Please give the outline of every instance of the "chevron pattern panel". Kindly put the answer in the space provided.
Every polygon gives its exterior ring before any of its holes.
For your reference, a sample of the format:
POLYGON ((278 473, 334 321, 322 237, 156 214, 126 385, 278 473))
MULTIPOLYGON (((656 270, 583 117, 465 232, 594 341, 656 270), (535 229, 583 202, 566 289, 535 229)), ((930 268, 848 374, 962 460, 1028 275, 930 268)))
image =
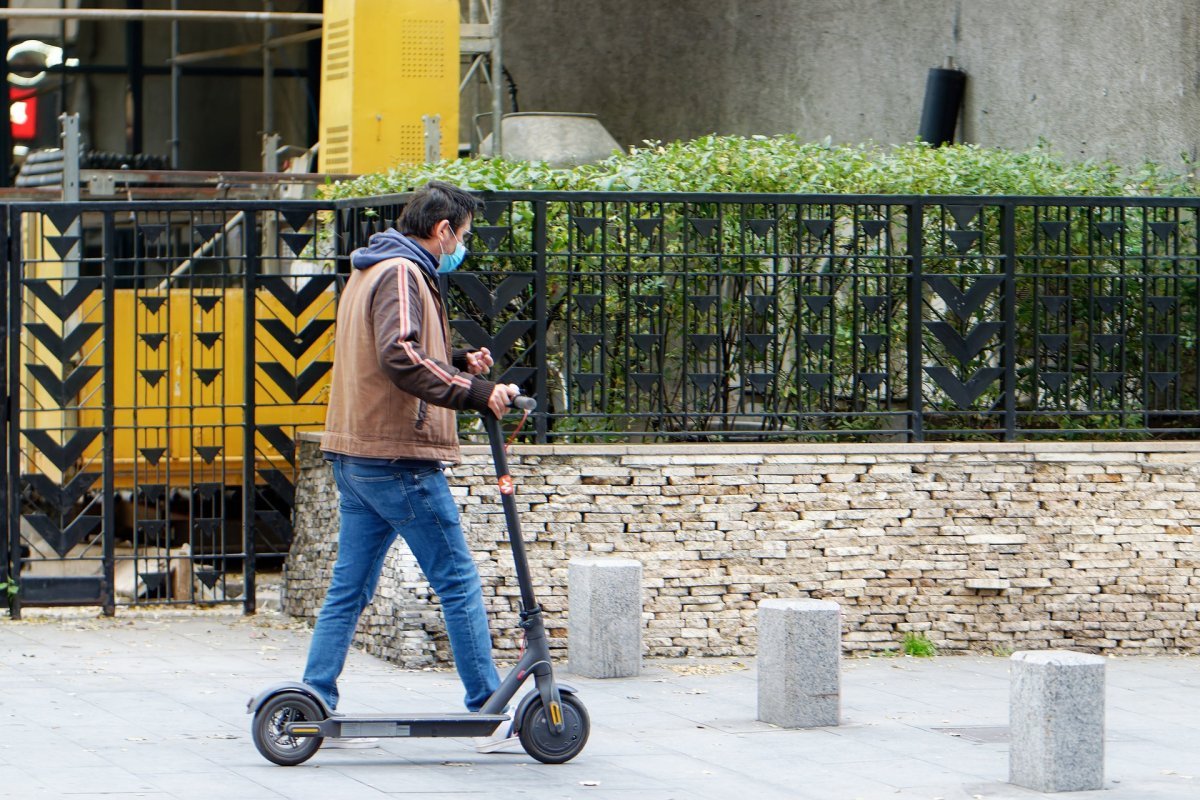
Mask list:
POLYGON ((108 607, 146 603, 251 602, 254 562, 280 561, 290 544, 297 432, 321 428, 332 356, 335 299, 333 215, 310 205, 250 209, 231 204, 144 204, 121 210, 82 213, 66 205, 21 217, 27 243, 17 264, 19 290, 10 300, 10 313, 18 320, 19 359, 8 377, 21 406, 9 434, 20 449, 19 512, 9 521, 20 529, 15 570, 30 581, 21 601, 28 604, 94 603, 108 607))
POLYGON ((998 209, 981 204, 970 203, 926 206, 925 255, 921 287, 923 301, 921 311, 923 397, 933 415, 926 418, 926 430, 996 427, 999 403, 1002 392, 1005 321, 1003 317, 1004 263, 999 256, 1001 218, 998 209))
POLYGON ((1177 207, 1084 207, 1052 204, 1030 210, 1028 224, 1030 235, 1018 244, 1017 295, 1026 300, 1018 326, 1021 357, 1031 364, 1025 389, 1030 399, 1027 426, 1046 431, 1102 425, 1106 427, 1194 427, 1188 417, 1199 401, 1195 366, 1199 354, 1194 295, 1200 273, 1197 263, 1197 210, 1177 207))
POLYGON ((302 431, 322 429, 333 360, 333 341, 338 281, 332 269, 333 234, 322 228, 321 216, 310 210, 282 211, 267 226, 277 232, 278 240, 268 273, 258 279, 254 312, 256 332, 254 349, 255 467, 254 525, 259 543, 274 552, 285 552, 292 538, 292 509, 295 497, 296 463, 295 436, 302 431))
POLYGON ((9 514, 18 531, 13 556, 30 562, 62 562, 66 566, 60 570, 25 571, 64 588, 70 601, 100 603, 103 598, 103 455, 112 438, 93 409, 101 403, 105 389, 103 342, 106 312, 102 281, 79 268, 85 253, 78 211, 56 208, 41 214, 28 213, 22 218, 30 233, 29 261, 21 267, 19 288, 9 300, 17 357, 10 367, 9 385, 17 396, 18 412, 8 439, 17 451, 16 497, 9 514))

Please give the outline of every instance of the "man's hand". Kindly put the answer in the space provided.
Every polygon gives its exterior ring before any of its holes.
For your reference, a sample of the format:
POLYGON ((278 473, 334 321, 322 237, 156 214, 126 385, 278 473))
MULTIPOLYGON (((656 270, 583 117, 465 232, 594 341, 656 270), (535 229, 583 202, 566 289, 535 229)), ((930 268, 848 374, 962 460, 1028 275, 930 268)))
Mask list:
POLYGON ((513 399, 519 395, 520 391, 518 386, 514 384, 497 384, 489 398, 488 403, 489 408, 495 415, 498 419, 503 418, 510 408, 513 399))
POLYGON ((477 351, 466 353, 467 371, 473 375, 479 375, 487 373, 494 363, 493 359, 488 348, 484 347, 477 351))

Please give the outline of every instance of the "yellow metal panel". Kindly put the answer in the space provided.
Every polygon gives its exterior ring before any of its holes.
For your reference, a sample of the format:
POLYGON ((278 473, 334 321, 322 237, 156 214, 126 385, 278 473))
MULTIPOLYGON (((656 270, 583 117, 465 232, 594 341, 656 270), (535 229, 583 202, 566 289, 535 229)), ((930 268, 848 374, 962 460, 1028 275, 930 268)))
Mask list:
MULTIPOLYGON (((80 366, 101 364, 100 345, 102 333, 97 333, 81 348, 80 362, 62 363, 22 325, 18 334, 21 338, 20 359, 21 368, 20 405, 26 410, 21 414, 20 425, 23 429, 44 429, 50 431, 51 438, 60 444, 72 435, 71 429, 100 423, 83 419, 75 410, 61 407, 58 402, 32 375, 30 365, 48 368, 58 378, 65 378, 68 372, 80 366)), ((67 293, 74 276, 50 244, 50 237, 63 235, 44 214, 26 213, 21 216, 22 248, 21 268, 25 278, 48 282, 48 286, 57 294, 67 293)), ((22 323, 37 323, 47 326, 53 334, 62 337, 80 323, 103 322, 103 308, 98 290, 82 300, 77 312, 62 321, 27 289, 22 293, 20 311, 22 323)), ((24 453, 21 469, 46 475, 54 480, 61 480, 64 476, 47 458, 34 448, 26 448, 20 442, 24 453)), ((101 375, 96 375, 82 388, 80 396, 98 398, 101 375)), ((100 439, 82 455, 86 462, 97 457, 100 439)))
MULTIPOLYGON (((115 290, 113 300, 113 362, 114 429, 110 438, 118 487, 162 481, 176 487, 205 482, 241 484, 246 397, 243 361, 245 289, 115 290), (221 447, 210 465, 197 455, 196 447, 221 447), (220 332, 220 338, 209 348, 195 334, 220 332), (157 465, 140 452, 146 449, 166 451, 157 465), (143 334, 163 334, 166 338, 155 347, 143 334), (217 301, 208 311, 197 299, 207 296, 217 301), (161 297, 162 304, 142 302, 161 297)), ((105 322, 104 294, 98 287, 63 321, 27 288, 21 293, 20 365, 21 430, 45 430, 60 445, 77 428, 103 428, 103 371, 97 372, 65 406, 36 380, 29 366, 46 367, 58 380, 79 367, 103 367, 104 327, 92 335, 73 358, 63 363, 28 330, 31 323, 44 325, 59 338, 81 324, 105 322)), ((258 366, 255 381, 255 411, 257 424, 316 430, 323 428, 330 376, 328 372, 294 400, 258 366)), ((25 278, 46 281, 55 293, 65 294, 72 285, 68 264, 55 252, 48 237, 60 235, 46 215, 22 215, 22 266, 25 278)), ((331 325, 296 359, 269 334, 254 339, 255 363, 275 362, 295 376, 317 362, 332 362, 334 333, 331 325)), ((267 289, 256 293, 255 319, 279 319, 292 330, 302 331, 314 320, 334 321, 336 310, 331 286, 328 302, 314 302, 296 317, 267 289)), ((22 442, 22 472, 38 472, 60 482, 65 476, 43 454, 22 442)), ((255 455, 256 469, 287 468, 286 461, 259 437, 255 455)), ((82 455, 83 469, 99 472, 106 437, 98 436, 82 455)))
MULTIPOLYGON (((123 488, 150 481, 185 487, 197 481, 240 485, 243 456, 244 404, 243 327, 244 289, 196 291, 176 290, 161 295, 168 301, 153 313, 137 300, 156 293, 121 289, 115 292, 114 368, 114 465, 117 486, 123 488), (138 451, 146 448, 167 450, 158 466, 150 464, 138 451), (195 332, 221 331, 221 338, 211 349, 196 338, 195 332), (205 294, 222 296, 211 310, 206 310, 194 299, 205 294), (163 333, 168 337, 155 349, 138 334, 163 333), (207 447, 222 448, 210 465, 196 450, 207 447), (196 372, 220 369, 218 374, 196 372)), ((323 428, 329 381, 328 374, 295 403, 258 369, 255 388, 255 416, 258 425, 279 425, 318 430, 323 428)), ((293 358, 269 336, 260 336, 255 341, 255 361, 289 364, 293 358)), ((314 360, 333 360, 333 328, 319 336, 294 370, 299 372, 314 360)), ((273 295, 263 290, 257 294, 256 318, 291 321, 291 315, 273 295)), ((102 393, 94 392, 82 401, 78 417, 80 426, 102 426, 102 393)), ((294 323, 301 330, 314 319, 333 319, 336 311, 333 302, 312 304, 294 323)), ((256 469, 287 468, 286 461, 261 441, 255 455, 256 469)), ((99 438, 84 458, 99 457, 99 438)))
POLYGON ((440 116, 442 159, 455 158, 458 140, 459 0, 326 0, 324 11, 320 169, 327 172, 382 172, 400 163, 417 163, 425 160, 423 116, 440 116))

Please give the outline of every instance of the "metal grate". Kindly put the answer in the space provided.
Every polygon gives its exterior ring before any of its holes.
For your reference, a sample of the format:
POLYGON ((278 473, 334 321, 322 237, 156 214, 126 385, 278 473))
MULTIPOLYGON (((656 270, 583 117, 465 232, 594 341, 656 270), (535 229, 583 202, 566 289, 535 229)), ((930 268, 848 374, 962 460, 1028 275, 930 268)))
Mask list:
POLYGON ((351 38, 352 34, 349 19, 330 22, 325 35, 325 58, 324 73, 327 81, 348 79, 350 74, 351 38))
POLYGON ((446 62, 445 51, 448 41, 445 21, 440 19, 408 19, 404 21, 403 29, 397 32, 400 40, 396 50, 396 77, 401 78, 426 79, 438 79, 444 77, 446 62))
MULTIPOLYGON (((1191 437, 1200 431, 1200 302, 1196 199, 857 197, 587 193, 493 193, 477 226, 471 265, 448 279, 447 296, 459 318, 453 325, 466 342, 503 354, 501 364, 541 400, 537 436, 543 441, 788 439, 891 441, 1065 437, 1191 437)), ((349 248, 396 218, 401 200, 379 198, 341 204, 342 233, 349 248)))
MULTIPOLYGON (((527 434, 536 441, 1016 440, 1046 437, 1194 437, 1200 429, 1200 266, 1197 199, 861 197, 583 193, 489 193, 474 229, 472 262, 442 281, 454 334, 461 344, 493 350, 499 380, 519 383, 540 402, 527 434)), ((348 201, 14 204, 0 214, 0 241, 8 255, 0 291, 8 368, 0 372, 9 406, 0 439, 7 456, 0 486, 8 512, 0 542, 0 577, 20 580, 19 604, 241 603, 253 609, 255 567, 283 557, 290 541, 297 431, 321 429, 332 359, 337 290, 351 250, 394 223, 406 198, 396 196, 348 201)), ((463 415, 463 436, 476 437, 474 415, 463 415)))
POLYGON ((9 424, 7 429, 9 506, 6 560, 21 582, 20 602, 34 605, 240 602, 253 609, 255 564, 281 560, 290 543, 295 474, 295 434, 322 427, 331 360, 336 287, 332 254, 319 249, 333 238, 316 205, 137 203, 10 207, 6 228, 16 243, 7 266, 9 424))

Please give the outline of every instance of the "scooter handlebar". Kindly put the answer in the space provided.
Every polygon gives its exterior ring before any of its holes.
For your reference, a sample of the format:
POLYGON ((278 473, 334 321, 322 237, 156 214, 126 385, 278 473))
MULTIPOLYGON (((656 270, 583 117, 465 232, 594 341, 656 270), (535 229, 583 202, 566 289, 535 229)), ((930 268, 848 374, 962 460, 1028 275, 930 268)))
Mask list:
POLYGON ((531 412, 535 410, 537 406, 537 403, 536 399, 528 396, 518 395, 512 401, 511 406, 518 409, 531 412))

